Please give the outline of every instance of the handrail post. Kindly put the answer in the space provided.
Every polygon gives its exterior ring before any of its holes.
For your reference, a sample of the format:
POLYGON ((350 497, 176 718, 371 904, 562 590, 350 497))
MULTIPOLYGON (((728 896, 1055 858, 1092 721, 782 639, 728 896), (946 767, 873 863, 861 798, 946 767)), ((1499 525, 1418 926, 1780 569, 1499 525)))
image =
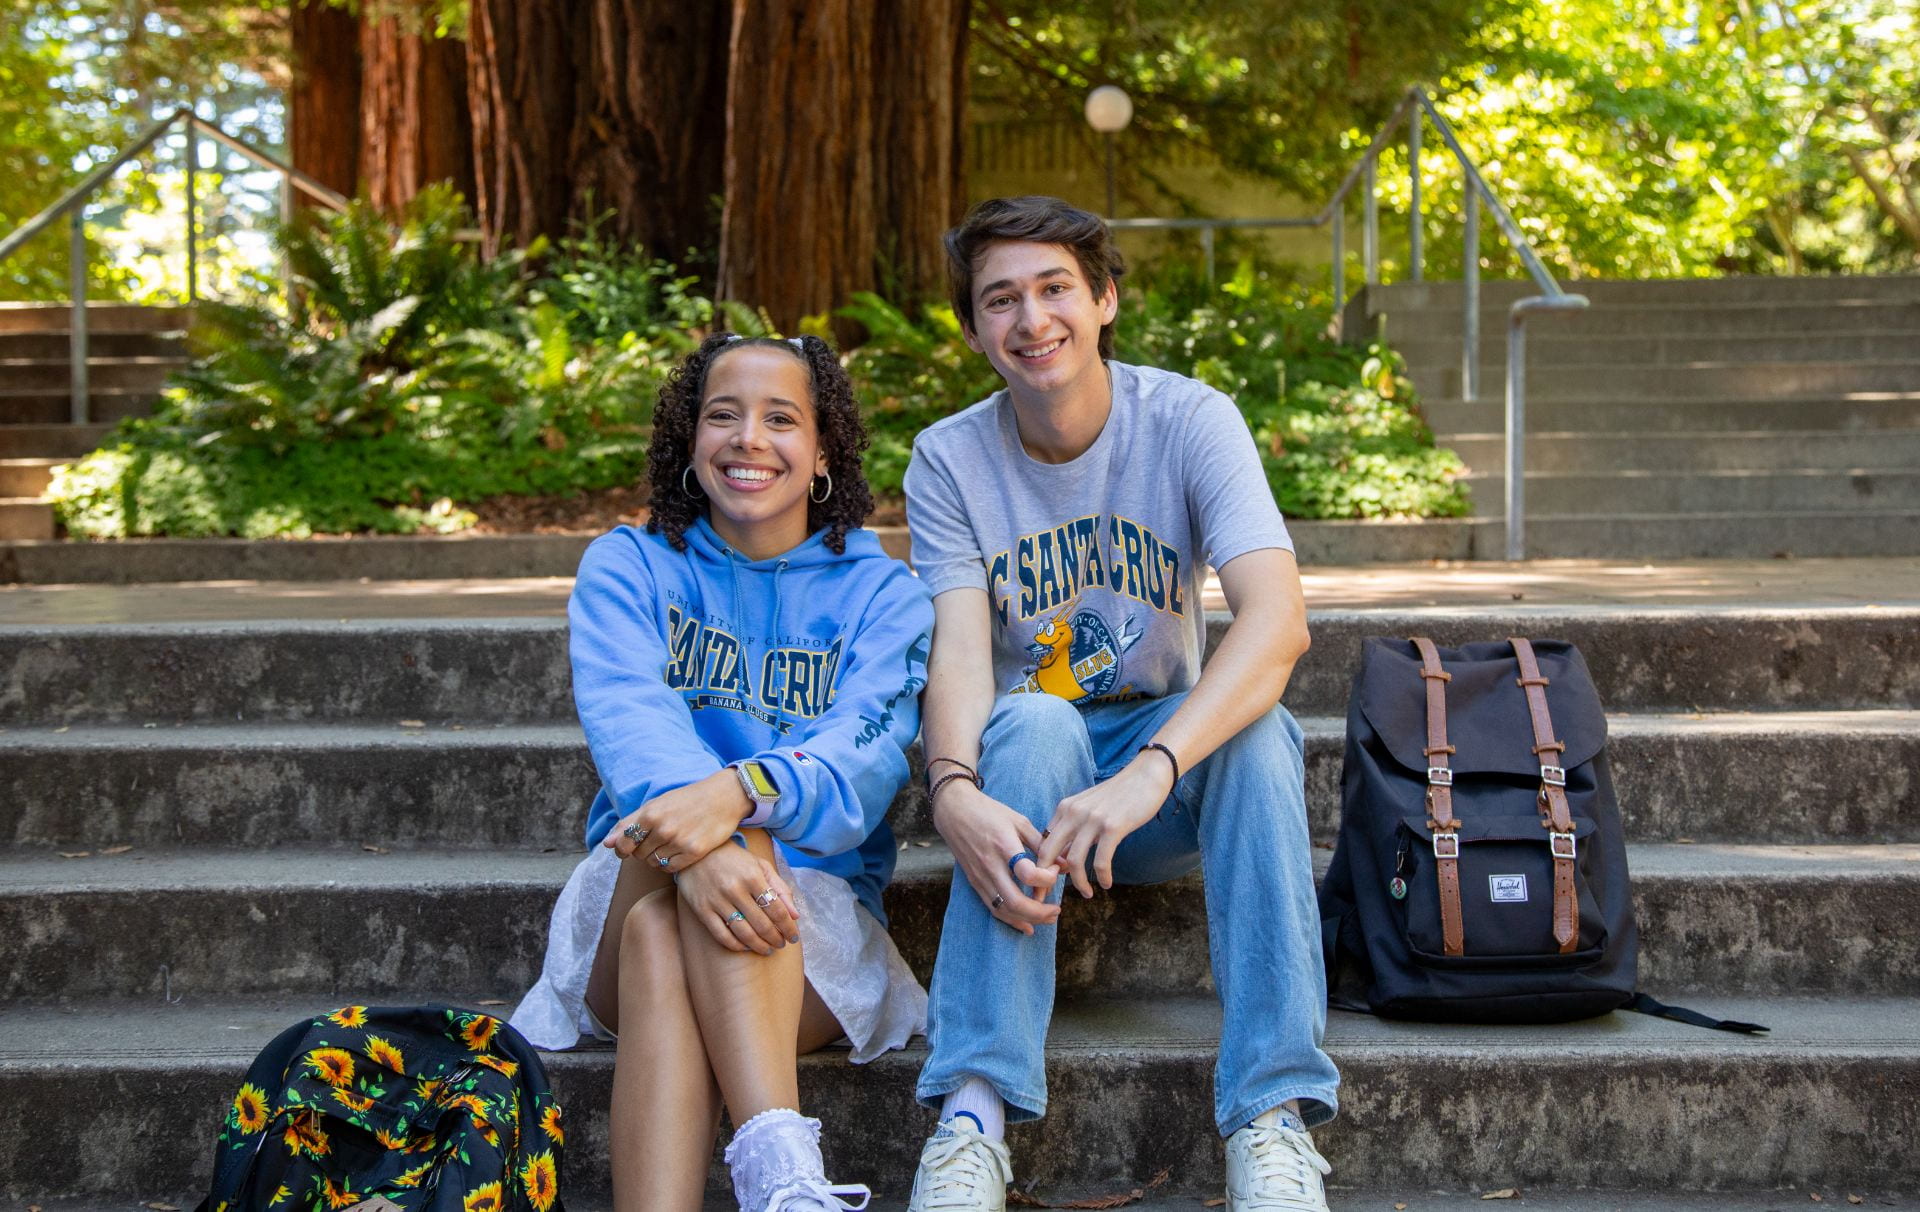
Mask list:
POLYGON ((1509 319, 1505 398, 1505 559, 1511 563, 1525 559, 1524 510, 1524 490, 1525 396, 1524 387, 1526 311, 1516 305, 1510 313, 1509 319))
POLYGON ((70 213, 70 291, 72 311, 70 323, 70 420, 74 425, 88 424, 90 409, 90 391, 88 370, 87 281, 88 254, 84 226, 84 206, 77 206, 70 213))
POLYGON ((1463 281, 1464 293, 1462 366, 1462 399, 1466 402, 1475 401, 1479 395, 1480 308, 1480 288, 1478 254, 1479 232, 1478 215, 1480 200, 1470 181, 1464 183, 1463 281))
POLYGON ((1366 165, 1364 177, 1365 192, 1363 241, 1365 269, 1365 285, 1370 286, 1378 284, 1379 278, 1378 223, 1378 202, 1376 190, 1376 160, 1369 155, 1366 165))
POLYGON ((186 246, 186 295, 189 306, 197 301, 197 262, 196 193, 197 149, 195 134, 197 118, 189 112, 183 125, 186 163, 185 174, 186 246))
POLYGON ((1409 257, 1411 281, 1423 281, 1423 237, 1421 152, 1424 111, 1416 105, 1409 117, 1408 144, 1409 149, 1410 193, 1409 257))
POLYGON ((1205 280, 1209 289, 1215 284, 1216 276, 1214 226, 1208 225, 1200 228, 1202 249, 1204 258, 1205 280))
POLYGON ((1344 314, 1345 298, 1344 275, 1344 215, 1342 207, 1336 206, 1331 218, 1332 260, 1332 301, 1333 327, 1336 338, 1344 338, 1344 314))

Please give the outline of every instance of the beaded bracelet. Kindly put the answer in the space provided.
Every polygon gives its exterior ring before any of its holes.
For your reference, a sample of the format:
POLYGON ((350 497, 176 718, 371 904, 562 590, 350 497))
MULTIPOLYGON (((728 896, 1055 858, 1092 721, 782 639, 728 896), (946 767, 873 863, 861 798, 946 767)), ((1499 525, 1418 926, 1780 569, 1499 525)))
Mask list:
POLYGON ((927 761, 926 768, 929 773, 935 765, 945 762, 954 765, 971 776, 978 778, 978 773, 975 768, 957 759, 946 757, 936 757, 927 761))

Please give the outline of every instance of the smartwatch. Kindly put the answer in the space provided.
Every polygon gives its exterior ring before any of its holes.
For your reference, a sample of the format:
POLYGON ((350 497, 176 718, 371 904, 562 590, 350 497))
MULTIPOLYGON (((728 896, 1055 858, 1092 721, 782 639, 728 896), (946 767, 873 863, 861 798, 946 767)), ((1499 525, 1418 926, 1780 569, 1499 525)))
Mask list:
POLYGON ((732 764, 743 790, 754 806, 751 812, 739 823, 743 826, 757 826, 770 817, 780 798, 780 792, 764 764, 757 760, 749 759, 732 764))

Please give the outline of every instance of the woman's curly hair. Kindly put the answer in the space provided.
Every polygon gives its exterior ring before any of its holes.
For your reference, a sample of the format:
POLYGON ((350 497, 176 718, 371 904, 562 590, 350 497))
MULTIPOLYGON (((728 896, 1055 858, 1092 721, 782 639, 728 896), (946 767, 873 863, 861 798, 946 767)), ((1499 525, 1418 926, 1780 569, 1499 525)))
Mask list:
POLYGON ((825 453, 833 488, 826 502, 813 502, 810 490, 806 524, 810 535, 826 527, 825 545, 836 554, 844 554, 846 531, 861 526, 873 510, 872 496, 864 475, 861 457, 869 442, 847 375, 832 347, 818 337, 806 336, 791 341, 717 333, 710 336, 677 366, 660 389, 649 450, 650 517, 646 525, 649 532, 664 533, 674 550, 685 551, 684 531, 708 510, 705 496, 689 496, 683 487, 707 375, 717 358, 732 350, 759 346, 782 350, 806 366, 821 446, 825 453))

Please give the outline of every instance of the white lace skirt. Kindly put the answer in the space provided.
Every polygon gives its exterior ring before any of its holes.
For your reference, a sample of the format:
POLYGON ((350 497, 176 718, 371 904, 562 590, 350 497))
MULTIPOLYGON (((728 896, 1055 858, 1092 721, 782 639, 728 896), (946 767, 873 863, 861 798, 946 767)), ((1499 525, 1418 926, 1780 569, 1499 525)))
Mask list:
MULTIPOLYGON (((791 868, 781 855, 776 865, 800 904, 803 966, 806 979, 843 1028, 855 1063, 864 1063, 890 1049, 903 1047, 913 1035, 925 1032, 928 998, 879 922, 859 904, 846 880, 814 868, 791 868)), ((621 862, 615 851, 596 845, 576 868, 555 904, 542 974, 511 1015, 510 1024, 535 1046, 550 1051, 575 1047, 582 1037, 613 1038, 586 1008, 585 993, 621 862)))

